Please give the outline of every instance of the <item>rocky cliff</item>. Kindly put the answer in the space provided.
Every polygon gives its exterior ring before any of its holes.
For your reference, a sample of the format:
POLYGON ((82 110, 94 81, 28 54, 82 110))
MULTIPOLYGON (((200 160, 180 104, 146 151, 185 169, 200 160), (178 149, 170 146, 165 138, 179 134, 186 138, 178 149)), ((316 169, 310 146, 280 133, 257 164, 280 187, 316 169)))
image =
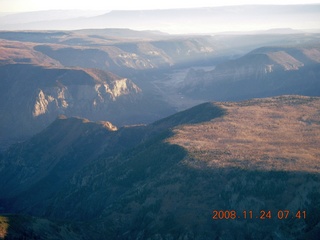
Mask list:
POLYGON ((0 120, 1 124, 1 137, 20 137, 29 136, 43 129, 51 123, 58 115, 63 114, 70 116, 79 116, 89 118, 93 120, 101 120, 110 119, 118 123, 123 121, 122 115, 126 114, 130 123, 130 114, 135 114, 131 111, 125 110, 125 106, 133 105, 142 100, 141 91, 133 82, 128 79, 119 77, 113 74, 99 70, 89 69, 56 68, 50 67, 38 66, 27 64, 0 65, 0 77, 2 85, 1 94, 1 115, 0 120))
POLYGON ((211 71, 191 70, 186 77, 182 87, 187 95, 198 98, 223 100, 234 99, 246 99, 254 97, 271 96, 279 94, 294 94, 319 95, 320 54, 320 50, 318 44, 311 44, 310 46, 298 47, 266 47, 257 49, 238 59, 227 61, 218 65, 211 71))

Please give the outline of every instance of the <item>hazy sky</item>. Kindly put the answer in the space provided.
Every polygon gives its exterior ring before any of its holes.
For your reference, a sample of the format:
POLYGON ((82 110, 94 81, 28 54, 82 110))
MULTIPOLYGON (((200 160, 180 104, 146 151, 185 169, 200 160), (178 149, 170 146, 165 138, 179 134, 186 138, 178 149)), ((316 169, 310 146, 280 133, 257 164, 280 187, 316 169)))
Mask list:
POLYGON ((288 4, 297 4, 320 3, 320 0, 270 0, 266 1, 234 0, 220 0, 216 1, 212 0, 186 0, 182 1, 168 0, 161 0, 157 1, 153 0, 112 0, 110 1, 96 0, 29 0, 0 0, 0 12, 19 12, 58 9, 72 9, 95 10, 128 10, 151 9, 185 8, 194 7, 205 7, 229 5, 258 4, 279 4, 283 5, 288 4))

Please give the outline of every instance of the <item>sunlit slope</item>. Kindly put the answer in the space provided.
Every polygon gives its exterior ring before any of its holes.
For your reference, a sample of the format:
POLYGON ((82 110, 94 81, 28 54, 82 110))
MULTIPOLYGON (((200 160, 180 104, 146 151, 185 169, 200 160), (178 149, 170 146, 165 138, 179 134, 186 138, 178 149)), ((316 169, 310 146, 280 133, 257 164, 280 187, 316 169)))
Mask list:
POLYGON ((258 99, 235 103, 218 103, 217 105, 227 112, 225 116, 213 120, 202 124, 194 125, 187 125, 175 129, 175 136, 168 140, 170 143, 182 146, 190 152, 190 165, 195 167, 199 164, 204 164, 210 168, 238 167, 245 169, 289 171, 320 172, 320 116, 319 111, 320 99, 300 96, 284 96, 275 98, 263 99, 258 99))

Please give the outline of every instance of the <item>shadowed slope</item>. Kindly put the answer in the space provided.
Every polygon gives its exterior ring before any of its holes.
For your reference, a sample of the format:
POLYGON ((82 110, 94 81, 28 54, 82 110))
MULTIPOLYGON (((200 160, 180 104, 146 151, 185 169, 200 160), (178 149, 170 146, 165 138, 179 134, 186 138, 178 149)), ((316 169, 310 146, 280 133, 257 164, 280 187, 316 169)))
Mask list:
MULTIPOLYGON (((113 131, 106 130, 103 124, 97 124, 80 119, 59 119, 45 131, 26 142, 16 146, 2 156, 0 168, 0 181, 10 183, 9 196, 0 196, 0 205, 4 211, 27 213, 36 216, 67 221, 79 226, 86 225, 86 232, 94 239, 100 239, 107 235, 111 239, 146 239, 150 238, 185 239, 272 239, 280 236, 284 239, 315 239, 319 231, 320 191, 319 169, 317 169, 319 116, 319 98, 296 96, 283 96, 274 98, 258 99, 236 103, 205 103, 147 126, 126 127, 113 131), (213 210, 222 211, 236 211, 236 219, 213 219, 213 210), (279 219, 277 213, 286 209, 291 212, 287 219, 279 219), (272 217, 261 219, 261 210, 271 211, 272 217), (306 211, 306 217, 296 217, 297 211, 306 211), (252 218, 244 216, 243 211, 252 211, 252 218), (48 152, 52 154, 52 158, 48 158, 48 152)), ((5 193, 5 185, 1 185, 0 193, 5 193)))

